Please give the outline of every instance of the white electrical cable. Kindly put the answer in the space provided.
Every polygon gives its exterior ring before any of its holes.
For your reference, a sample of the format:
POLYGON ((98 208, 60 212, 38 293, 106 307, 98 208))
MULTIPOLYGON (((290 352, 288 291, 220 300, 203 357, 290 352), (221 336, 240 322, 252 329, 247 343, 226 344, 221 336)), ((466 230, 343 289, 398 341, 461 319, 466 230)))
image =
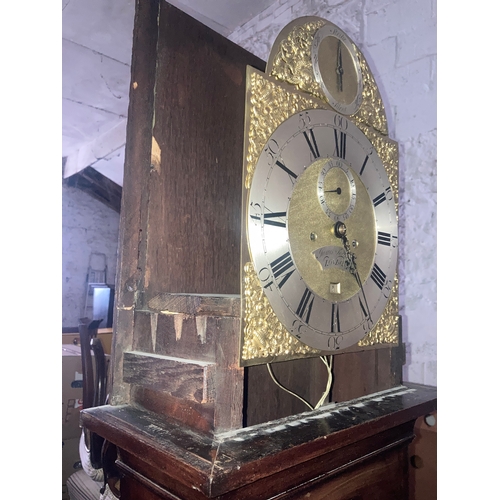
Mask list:
POLYGON ((323 394, 321 398, 318 402, 314 407, 307 401, 299 395, 283 386, 276 378, 271 368, 271 364, 267 363, 268 370, 270 375, 272 379, 281 389, 297 398, 301 401, 311 410, 317 409, 323 405, 330 392, 333 381, 332 367, 333 365, 333 356, 330 356, 329 359, 325 356, 320 356, 321 361, 324 363, 327 368, 328 374, 328 378, 327 385, 323 394))

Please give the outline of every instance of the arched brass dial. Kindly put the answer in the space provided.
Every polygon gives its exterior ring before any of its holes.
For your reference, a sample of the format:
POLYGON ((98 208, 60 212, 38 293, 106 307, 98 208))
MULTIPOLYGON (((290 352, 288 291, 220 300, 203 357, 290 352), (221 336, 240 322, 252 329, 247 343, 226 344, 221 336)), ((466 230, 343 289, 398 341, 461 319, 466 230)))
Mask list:
POLYGON ((346 115, 352 115, 359 109, 362 99, 363 82, 361 69, 354 45, 348 36, 340 28, 330 23, 328 23, 316 31, 312 44, 312 62, 314 75, 330 105, 337 111, 346 115))

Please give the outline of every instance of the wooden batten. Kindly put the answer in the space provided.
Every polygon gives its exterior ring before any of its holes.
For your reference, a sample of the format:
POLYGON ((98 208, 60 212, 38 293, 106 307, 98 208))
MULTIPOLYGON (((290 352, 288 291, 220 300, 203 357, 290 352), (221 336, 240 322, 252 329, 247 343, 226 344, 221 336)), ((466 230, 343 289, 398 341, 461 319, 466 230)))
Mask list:
POLYGON ((214 377, 215 363, 199 362, 192 360, 187 360, 154 354, 134 351, 124 353, 124 382, 143 386, 157 391, 166 392, 176 397, 200 403, 208 403, 214 401, 214 377))
POLYGON ((165 314, 169 314, 180 313, 190 315, 210 315, 239 317, 241 305, 240 295, 181 294, 167 293, 161 293, 149 300, 148 305, 149 310, 165 314))
POLYGON ((122 187, 90 166, 87 167, 64 180, 67 186, 78 188, 99 201, 116 212, 120 213, 122 193, 122 187))

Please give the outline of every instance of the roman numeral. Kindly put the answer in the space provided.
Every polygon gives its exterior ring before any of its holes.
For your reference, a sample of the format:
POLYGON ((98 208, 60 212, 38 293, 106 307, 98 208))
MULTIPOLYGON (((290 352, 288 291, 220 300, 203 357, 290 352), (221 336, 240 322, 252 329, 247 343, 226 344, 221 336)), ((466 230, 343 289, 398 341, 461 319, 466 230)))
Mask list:
POLYGON ((340 348, 339 343, 341 342, 339 342, 342 337, 340 336, 330 336, 328 339, 328 347, 330 348, 332 347, 331 343, 333 343, 333 347, 334 349, 338 349, 340 348))
POLYGON ((332 303, 331 322, 331 332, 334 333, 338 333, 340 332, 340 328, 339 309, 338 304, 334 303, 332 303))
POLYGON ((335 150, 335 155, 340 158, 345 159, 346 153, 346 133, 338 131, 334 128, 335 150))
POLYGON ((370 315, 368 303, 366 301, 366 297, 364 297, 365 303, 363 303, 363 301, 360 294, 359 294, 358 298, 360 307, 362 313, 363 321, 363 328, 365 332, 368 332, 371 328, 373 326, 373 322, 370 315))
MULTIPOLYGON (((281 218, 286 216, 286 212, 277 212, 273 213, 271 212, 269 213, 265 213, 264 216, 264 224, 279 227, 285 228, 286 226, 286 222, 272 220, 272 219, 277 218, 281 218)), ((251 215, 250 217, 255 220, 260 220, 260 216, 255 215, 251 215)))
POLYGON ((360 176, 362 175, 367 163, 369 156, 367 155, 363 163, 362 167, 360 171, 360 176))
POLYGON ((294 265, 291 256, 289 252, 287 252, 275 260, 271 264, 271 270, 276 280, 282 275, 285 274, 279 283, 278 282, 278 286, 281 290, 282 287, 293 273, 296 269, 292 269, 287 274, 286 272, 294 265))
POLYGON ((312 292, 307 288, 306 288, 300 302, 298 307, 296 313, 305 323, 308 323, 310 318, 312 308, 314 300, 314 296, 312 292))
POLYGON ((390 246, 391 242, 391 235, 388 233, 383 232, 379 231, 377 240, 378 244, 386 246, 390 246))
POLYGON ((372 280, 373 280, 380 290, 382 290, 386 280, 386 276, 384 272, 379 268, 377 264, 374 264, 374 266, 372 272, 370 276, 372 280))
POLYGON ((319 151, 314 134, 313 130, 309 130, 305 130, 303 133, 304 136, 310 149, 312 154, 315 159, 319 157, 320 156, 319 151), (309 131, 310 137, 309 139, 308 133, 309 131))
POLYGON ((381 194, 376 197, 373 201, 374 206, 376 207, 380 204, 386 200, 386 196, 385 192, 382 192, 381 194))
POLYGON ((393 197, 390 186, 389 188, 384 189, 386 190, 372 200, 374 205, 374 207, 376 207, 380 204, 388 199, 392 201, 393 197))
POLYGON ((282 162, 278 161, 276 161, 276 165, 279 167, 291 177, 294 179, 298 178, 297 177, 297 175, 292 171, 285 166, 282 162))

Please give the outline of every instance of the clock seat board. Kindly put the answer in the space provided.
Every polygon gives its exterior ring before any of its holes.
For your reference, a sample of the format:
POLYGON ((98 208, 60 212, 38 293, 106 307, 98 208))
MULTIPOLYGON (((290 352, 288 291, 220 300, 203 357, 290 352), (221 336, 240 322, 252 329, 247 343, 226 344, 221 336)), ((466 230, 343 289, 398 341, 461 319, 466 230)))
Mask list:
POLYGON ((187 429, 174 421, 161 419, 145 410, 128 406, 94 408, 85 412, 83 422, 92 430, 106 435, 120 450, 116 465, 121 472, 121 499, 126 500, 134 498, 149 499, 201 499, 214 498, 221 500, 288 499, 302 498, 347 500, 355 498, 364 499, 405 500, 408 496, 407 484, 408 468, 407 444, 412 441, 414 420, 420 415, 432 412, 436 406, 436 389, 412 384, 399 387, 337 405, 328 405, 320 409, 213 437, 187 429))
MULTIPOLYGON (((404 488, 407 444, 411 439, 413 420, 435 407, 435 391, 412 387, 401 390, 401 369, 404 362, 404 345, 337 354, 333 362, 334 383, 323 408, 309 421, 307 405, 275 385, 265 365, 241 366, 239 362, 242 307, 240 294, 243 166, 246 78, 248 66, 264 72, 266 63, 166 2, 157 0, 137 0, 132 53, 130 95, 120 229, 119 256, 112 354, 112 387, 109 405, 81 413, 83 425, 103 436, 117 451, 118 478, 122 478, 122 498, 154 499, 159 498, 263 498, 276 477, 276 498, 299 498, 311 479, 318 488, 331 477, 361 476, 375 464, 379 480, 391 489, 388 468, 404 478, 395 491, 404 488), (344 416, 334 405, 386 391, 407 391, 398 399, 374 399, 359 415, 355 401, 344 416)), ((319 357, 311 357, 273 363, 272 368, 277 380, 314 405, 323 396, 329 375, 319 357)))

